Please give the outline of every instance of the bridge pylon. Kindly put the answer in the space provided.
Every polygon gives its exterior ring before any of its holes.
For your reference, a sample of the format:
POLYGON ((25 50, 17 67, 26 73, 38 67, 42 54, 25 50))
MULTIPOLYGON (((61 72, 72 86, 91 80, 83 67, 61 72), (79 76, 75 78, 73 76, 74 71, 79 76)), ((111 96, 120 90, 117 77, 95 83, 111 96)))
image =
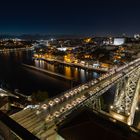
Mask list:
POLYGON ((113 105, 110 108, 110 114, 116 119, 123 122, 129 124, 127 125, 132 125, 133 123, 135 113, 138 101, 139 94, 140 90, 140 68, 137 69, 128 75, 126 75, 123 79, 122 78, 118 84, 117 82, 116 91, 116 92, 113 105))

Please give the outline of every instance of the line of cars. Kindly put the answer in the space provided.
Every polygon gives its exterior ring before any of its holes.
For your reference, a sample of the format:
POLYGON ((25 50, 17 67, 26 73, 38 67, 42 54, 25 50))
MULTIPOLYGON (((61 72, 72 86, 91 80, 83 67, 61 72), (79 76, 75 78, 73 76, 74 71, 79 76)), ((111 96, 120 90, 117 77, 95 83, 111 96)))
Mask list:
MULTIPOLYGON (((62 95, 59 96, 61 97, 57 97, 53 99, 52 99, 46 103, 42 104, 40 107, 40 111, 43 110, 48 110, 50 108, 55 108, 56 106, 56 112, 55 109, 54 109, 53 113, 48 113, 48 115, 46 115, 46 120, 47 122, 53 119, 54 118, 58 117, 63 113, 71 109, 82 102, 84 100, 87 98, 85 95, 81 95, 79 98, 79 96, 83 90, 87 89, 104 79, 112 75, 117 71, 117 72, 122 70, 123 69, 136 63, 140 61, 140 58, 139 58, 119 68, 115 68, 114 70, 107 72, 109 73, 103 74, 97 79, 93 80, 85 84, 80 85, 80 86, 73 89, 68 92, 66 92, 62 95), (59 107, 58 108, 58 104, 62 104, 61 103, 65 106, 59 107), (73 101, 69 101, 69 99, 71 100, 73 101), (72 98, 73 97, 75 98, 72 98)), ((97 86, 95 89, 89 92, 89 95, 92 95, 101 89, 97 86)), ((112 78, 111 78, 111 82, 112 82, 118 79, 118 78, 122 76, 121 72, 120 74, 112 78)), ((106 86, 111 83, 110 82, 110 81, 106 81, 102 87, 106 86)))
POLYGON ((72 101, 68 103, 64 106, 61 107, 57 110, 52 113, 51 113, 47 115, 45 120, 47 123, 51 121, 56 118, 60 117, 60 116, 73 108, 77 105, 79 104, 87 98, 83 95, 80 97, 79 97, 72 101))

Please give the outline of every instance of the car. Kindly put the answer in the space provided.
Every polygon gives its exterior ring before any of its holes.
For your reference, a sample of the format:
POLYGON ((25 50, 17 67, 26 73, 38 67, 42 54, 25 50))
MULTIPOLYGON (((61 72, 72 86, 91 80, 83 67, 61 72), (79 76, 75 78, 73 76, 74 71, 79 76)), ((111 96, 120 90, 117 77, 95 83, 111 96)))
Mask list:
POLYGON ((74 95, 74 92, 72 91, 68 93, 72 96, 74 95))
POLYGON ((72 105, 71 104, 67 104, 66 107, 67 109, 71 109, 72 107, 72 105))
POLYGON ((75 100, 79 103, 82 101, 80 100, 82 99, 78 98, 75 100))
POLYGON ((56 103, 55 102, 51 100, 51 102, 50 100, 48 104, 51 106, 52 106, 56 103))
POLYGON ((72 101, 72 105, 75 106, 76 106, 77 102, 76 104, 76 101, 72 101))
POLYGON ((57 112, 54 112, 53 116, 55 117, 59 117, 60 116, 60 112, 56 111, 57 112))
POLYGON ((53 116, 49 114, 46 118, 45 121, 47 122, 53 120, 53 116))
POLYGON ((59 104, 60 100, 59 98, 55 98, 54 100, 57 104, 58 102, 59 104))
POLYGON ((67 110, 63 107, 59 109, 61 110, 60 111, 61 113, 66 111, 67 110))
POLYGON ((71 97, 70 96, 67 92, 64 96, 67 98, 71 97))
POLYGON ((45 110, 48 108, 48 105, 46 104, 44 104, 40 107, 45 110))

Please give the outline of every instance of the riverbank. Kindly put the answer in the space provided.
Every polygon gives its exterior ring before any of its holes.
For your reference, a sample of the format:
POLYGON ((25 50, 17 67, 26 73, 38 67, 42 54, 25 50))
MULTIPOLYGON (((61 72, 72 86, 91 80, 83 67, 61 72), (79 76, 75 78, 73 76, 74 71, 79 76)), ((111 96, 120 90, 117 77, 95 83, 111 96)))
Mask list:
POLYGON ((47 74, 47 75, 55 77, 60 79, 65 80, 71 81, 74 80, 74 79, 60 74, 49 71, 44 69, 33 66, 25 64, 22 64, 22 66, 33 69, 34 70, 36 70, 47 74))
POLYGON ((53 59, 39 58, 32 57, 34 58, 32 59, 47 61, 47 62, 51 62, 60 64, 68 66, 69 66, 73 67, 71 66, 75 67, 90 71, 104 72, 108 72, 108 69, 104 68, 98 68, 90 66, 83 65, 78 63, 68 63, 64 61, 53 59))
POLYGON ((0 53, 7 52, 22 51, 27 50, 33 50, 35 48, 33 47, 29 47, 27 48, 18 48, 6 49, 0 49, 0 53))

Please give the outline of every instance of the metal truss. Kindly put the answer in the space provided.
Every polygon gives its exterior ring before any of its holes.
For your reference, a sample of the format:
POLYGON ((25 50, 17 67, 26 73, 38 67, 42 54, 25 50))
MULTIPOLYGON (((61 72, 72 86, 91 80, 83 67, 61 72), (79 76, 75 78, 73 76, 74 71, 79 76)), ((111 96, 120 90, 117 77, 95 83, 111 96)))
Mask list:
POLYGON ((119 114, 121 114, 125 116, 129 116, 131 114, 131 110, 133 106, 132 107, 133 103, 133 102, 137 102, 135 96, 137 96, 136 94, 137 90, 140 90, 138 89, 137 88, 138 85, 139 81, 138 83, 140 76, 140 69, 137 69, 130 74, 125 77, 117 84, 115 97, 113 107, 112 105, 112 110, 118 113, 119 114))
POLYGON ((85 104, 86 106, 94 110, 96 110, 100 111, 101 109, 101 104, 99 96, 98 98, 88 100, 85 104))

